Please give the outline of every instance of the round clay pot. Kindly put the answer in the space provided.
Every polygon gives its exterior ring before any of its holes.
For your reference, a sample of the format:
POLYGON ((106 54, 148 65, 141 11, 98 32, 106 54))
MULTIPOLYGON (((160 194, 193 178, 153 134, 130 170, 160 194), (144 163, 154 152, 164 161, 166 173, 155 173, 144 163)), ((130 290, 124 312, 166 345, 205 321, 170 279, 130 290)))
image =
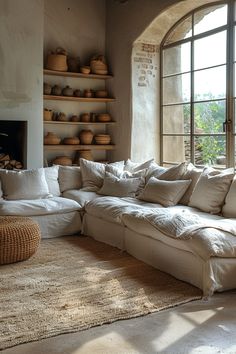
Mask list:
POLYGON ((111 140, 111 138, 109 134, 97 134, 97 136, 96 134, 94 138, 96 143, 96 144, 101 145, 106 145, 110 144, 111 140))
POLYGON ((60 96, 62 93, 62 88, 58 85, 54 85, 52 88, 51 94, 53 95, 60 96))
POLYGON ((72 159, 71 157, 63 156, 59 156, 57 157, 51 162, 55 165, 70 166, 72 165, 72 159))
POLYGON ((71 86, 67 85, 64 89, 63 87, 62 94, 65 96, 73 96, 73 89, 69 87, 71 86))
POLYGON ((92 151, 90 150, 81 150, 79 153, 79 158, 84 158, 84 159, 93 161, 92 151))
POLYGON ((72 115, 70 120, 73 122, 79 122, 80 118, 76 115, 72 115))
POLYGON ((94 93, 91 89, 87 89, 85 90, 84 91, 84 97, 89 98, 94 97, 94 93))
POLYGON ((80 143, 80 141, 78 137, 68 137, 63 139, 63 144, 70 145, 79 145, 80 143))
POLYGON ((46 83, 44 83, 43 86, 43 91, 44 95, 50 95, 52 90, 52 89, 51 85, 50 85, 46 83))
POLYGON ((92 144, 93 138, 93 134, 91 130, 82 130, 79 135, 80 140, 81 144, 88 145, 92 144))
POLYGON ((90 114, 88 113, 84 113, 80 115, 80 121, 83 122, 90 122, 90 114))
POLYGON ((80 89, 76 89, 74 92, 74 96, 77 97, 81 97, 81 90, 80 89))
POLYGON ((106 113, 101 113, 97 115, 97 121, 100 122, 109 122, 111 121, 111 117, 110 114, 106 113))
POLYGON ((56 145, 60 144, 61 140, 56 134, 52 132, 48 132, 46 136, 44 138, 44 144, 47 145, 56 145))
POLYGON ((61 122, 68 121, 68 119, 65 113, 61 112, 60 112, 57 117, 56 120, 59 121, 63 121, 61 122))

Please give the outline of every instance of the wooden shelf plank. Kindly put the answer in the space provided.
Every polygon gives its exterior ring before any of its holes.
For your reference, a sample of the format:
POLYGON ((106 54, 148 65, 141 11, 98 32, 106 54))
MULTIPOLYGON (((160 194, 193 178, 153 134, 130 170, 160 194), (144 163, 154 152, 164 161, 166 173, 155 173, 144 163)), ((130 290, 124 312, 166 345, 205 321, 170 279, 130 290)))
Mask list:
POLYGON ((107 102, 111 102, 115 101, 115 98, 97 98, 93 97, 91 98, 81 97, 63 96, 45 95, 43 96, 44 100, 54 100, 67 101, 84 102, 102 102, 106 103, 107 102))
POLYGON ((86 150, 113 150, 115 149, 115 145, 110 145, 112 144, 106 145, 66 145, 60 144, 58 145, 44 145, 44 150, 51 151, 67 151, 86 150))
POLYGON ((113 76, 109 74, 107 75, 88 74, 69 72, 63 72, 51 70, 45 69, 43 71, 44 75, 60 76, 65 77, 79 78, 92 79, 109 79, 113 77, 113 76))
POLYGON ((114 125, 117 123, 113 121, 109 122, 80 122, 64 121, 44 121, 44 124, 52 124, 56 125, 60 124, 65 125, 94 125, 98 126, 106 124, 104 125, 114 125))

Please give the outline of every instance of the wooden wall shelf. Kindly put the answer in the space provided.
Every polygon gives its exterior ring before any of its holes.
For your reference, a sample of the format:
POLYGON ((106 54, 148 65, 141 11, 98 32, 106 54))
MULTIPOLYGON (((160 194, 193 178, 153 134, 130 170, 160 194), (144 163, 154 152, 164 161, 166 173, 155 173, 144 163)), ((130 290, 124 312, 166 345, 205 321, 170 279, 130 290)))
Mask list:
POLYGON ((115 100, 115 98, 96 98, 94 97, 90 98, 82 97, 64 96, 45 95, 44 95, 43 98, 45 100, 53 100, 66 101, 83 102, 103 102, 105 103, 110 102, 114 102, 115 100))
POLYGON ((112 75, 104 75, 90 74, 86 74, 70 72, 63 72, 50 70, 44 69, 43 71, 44 75, 60 76, 65 77, 79 78, 92 79, 109 79, 113 77, 112 75))
POLYGON ((51 151, 68 151, 85 150, 113 150, 115 149, 115 145, 75 145, 67 145, 59 144, 57 145, 44 145, 44 150, 51 151))
POLYGON ((93 125, 97 126, 106 125, 114 125, 117 123, 113 121, 109 122, 80 122, 64 121, 44 121, 44 125, 47 124, 52 124, 57 125, 61 124, 68 125, 93 125))

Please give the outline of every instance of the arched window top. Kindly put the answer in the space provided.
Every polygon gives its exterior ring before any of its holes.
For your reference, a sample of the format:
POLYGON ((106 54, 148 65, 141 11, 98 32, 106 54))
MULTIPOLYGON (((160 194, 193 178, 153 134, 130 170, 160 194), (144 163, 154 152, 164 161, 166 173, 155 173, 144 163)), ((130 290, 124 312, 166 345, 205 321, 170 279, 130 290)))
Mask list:
POLYGON ((213 5, 209 5, 202 7, 198 10, 193 11, 188 15, 181 19, 167 34, 163 42, 163 46, 169 45, 177 42, 185 40, 192 37, 221 27, 227 25, 228 9, 227 3, 223 3, 221 4, 213 5))

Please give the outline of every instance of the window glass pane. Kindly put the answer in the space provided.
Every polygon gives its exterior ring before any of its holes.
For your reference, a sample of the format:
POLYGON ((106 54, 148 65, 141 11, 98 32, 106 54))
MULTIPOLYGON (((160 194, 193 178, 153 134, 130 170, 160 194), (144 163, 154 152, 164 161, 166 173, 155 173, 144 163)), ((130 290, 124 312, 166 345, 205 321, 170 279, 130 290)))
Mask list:
POLYGON ((184 74, 175 76, 171 77, 165 78, 163 80, 163 104, 177 103, 188 102, 190 101, 190 74, 184 74))
POLYGON ((164 136, 163 139, 163 158, 164 162, 168 162, 170 163, 177 162, 190 161, 190 138, 187 136, 164 136))
POLYGON ((207 7, 199 11, 194 14, 194 35, 208 31, 221 26, 226 25, 227 21, 227 5, 214 5, 216 6, 207 7))
POLYGON ((180 105, 168 106, 163 107, 163 133, 166 134, 186 134, 190 132, 190 107, 189 103, 184 105, 180 105))
POLYGON ((234 26, 234 61, 236 61, 236 26, 234 26))
POLYGON ((226 118, 226 108, 225 101, 214 101, 210 102, 202 102, 194 104, 194 118, 195 134, 210 134, 223 133, 223 124, 226 118))
POLYGON ((194 73, 194 100, 207 100, 221 98, 225 98, 226 92, 226 66, 224 66, 215 68, 198 71, 194 73))
POLYGON ((195 159, 194 163, 197 165, 204 165, 206 164, 211 165, 215 165, 225 166, 226 162, 225 163, 226 153, 226 140, 225 136, 196 136, 194 139, 195 152, 194 157, 195 155, 195 159))
POLYGON ((194 41, 194 70, 199 69, 226 63, 226 31, 222 31, 222 32, 202 38, 194 41))
POLYGON ((192 16, 189 16, 189 17, 185 19, 174 28, 169 34, 164 43, 164 44, 168 44, 173 43, 179 40, 191 37, 192 35, 192 16))
POLYGON ((190 47, 190 42, 184 44, 173 47, 163 50, 163 72, 164 76, 169 75, 190 71, 190 60, 191 56, 190 47))

